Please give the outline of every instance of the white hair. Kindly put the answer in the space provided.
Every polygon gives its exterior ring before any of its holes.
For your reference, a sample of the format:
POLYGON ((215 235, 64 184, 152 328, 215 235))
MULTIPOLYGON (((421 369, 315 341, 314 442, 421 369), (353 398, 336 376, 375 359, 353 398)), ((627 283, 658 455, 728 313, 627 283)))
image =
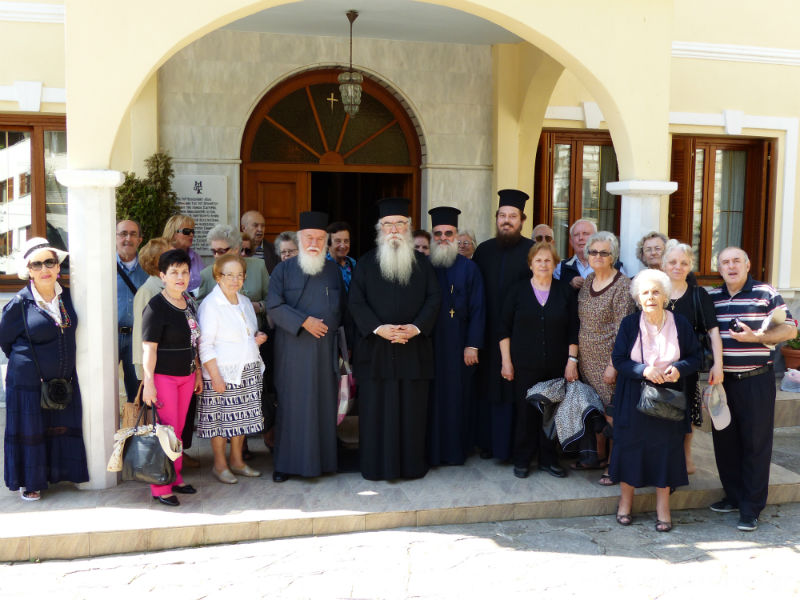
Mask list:
POLYGON ((378 263, 383 277, 389 280, 405 285, 409 282, 416 259, 414 247, 414 239, 412 235, 410 223, 403 233, 397 232, 401 239, 390 239, 389 236, 396 235, 391 232, 387 233, 382 230, 380 220, 376 225, 377 234, 376 238, 378 263))
POLYGON ((325 266, 326 256, 326 252, 320 249, 320 250, 315 256, 307 251, 301 243, 298 248, 298 262, 301 269, 305 274, 312 276, 319 274, 325 266))
POLYGON ((590 225, 596 234, 598 230, 595 222, 589 219, 582 218, 577 220, 570 226, 569 231, 569 235, 572 236, 574 228, 580 223, 585 223, 590 225))
POLYGON ((639 305, 639 295, 640 291, 647 284, 655 283, 660 289, 664 296, 664 304, 666 305, 669 300, 672 290, 671 282, 668 276, 662 271, 655 269, 644 269, 637 274, 633 279, 631 283, 630 290, 631 295, 635 302, 639 305))
POLYGON ((613 233, 606 231, 599 231, 590 236, 587 241, 585 247, 586 254, 591 249, 592 245, 598 242, 608 242, 610 245, 610 249, 612 256, 612 264, 618 260, 619 256, 619 243, 617 238, 613 233))
POLYGON ((675 239, 670 239, 666 244, 664 252, 663 252, 661 264, 663 269, 666 267, 668 255, 674 251, 681 251, 689 260, 689 265, 691 270, 694 265, 694 255, 692 247, 675 239))
POLYGON ((231 226, 226 224, 217 224, 209 231, 206 237, 209 245, 215 240, 222 240, 232 248, 240 248, 242 241, 241 233, 231 226))
POLYGON ((448 268, 453 265, 457 258, 458 254, 458 245, 455 237, 448 239, 444 237, 444 243, 435 242, 431 245, 430 254, 430 260, 434 267, 441 267, 448 268))

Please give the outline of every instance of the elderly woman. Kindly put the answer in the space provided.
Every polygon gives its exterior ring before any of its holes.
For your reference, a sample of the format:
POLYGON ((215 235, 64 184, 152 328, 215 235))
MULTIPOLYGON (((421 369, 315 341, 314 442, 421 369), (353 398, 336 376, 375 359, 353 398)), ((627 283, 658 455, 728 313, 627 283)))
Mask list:
POLYGON ((578 328, 577 299, 570 286, 553 278, 553 272, 560 259, 553 245, 547 242, 539 242, 532 247, 528 254, 528 263, 533 275, 531 279, 520 281, 512 287, 504 302, 500 335, 501 374, 504 379, 514 382, 515 406, 515 427, 513 449, 514 475, 521 478, 528 477, 531 458, 538 452, 538 468, 557 477, 566 477, 566 472, 559 466, 554 442, 545 435, 542 428, 542 414, 525 400, 527 391, 533 384, 562 377, 569 381, 577 380, 578 328))
POLYGON ((142 316, 144 309, 152 298, 164 289, 164 284, 159 276, 158 263, 160 255, 171 248, 167 239, 159 237, 150 239, 142 248, 139 253, 139 263, 145 272, 150 276, 139 288, 134 298, 134 322, 132 336, 132 361, 136 370, 137 378, 142 379, 142 316))
POLYGON ((178 214, 170 217, 165 225, 162 236, 169 241, 172 248, 184 250, 189 256, 191 261, 190 266, 190 278, 186 292, 192 292, 198 288, 201 282, 201 272, 204 266, 202 259, 191 247, 194 239, 195 231, 195 223, 192 217, 185 215, 178 214))
POLYGON ((458 253, 471 260, 477 246, 477 239, 473 231, 469 230, 460 230, 458 236, 458 253))
MULTIPOLYGON (((609 425, 613 424, 611 404, 617 373, 611 361, 611 353, 621 320, 635 310, 629 291, 630 281, 613 266, 618 258, 619 246, 616 236, 608 231, 600 231, 588 238, 585 248, 593 273, 588 274, 578 294, 579 338, 579 368, 581 379, 595 390, 606 408, 606 419, 609 425)), ((579 470, 605 467, 607 462, 606 436, 597 433, 597 460, 581 461, 573 464, 572 468, 579 470)), ((599 481, 600 485, 614 485, 605 470, 599 481)))
MULTIPOLYGON (((190 278, 190 258, 184 250, 172 249, 163 253, 158 260, 159 275, 165 286, 163 290, 152 298, 144 309, 142 330, 143 348, 143 401, 149 406, 155 404, 158 408, 159 416, 162 423, 172 426, 176 434, 182 435, 193 393, 198 395, 202 389, 202 378, 197 349, 200 333, 193 298, 186 292, 190 278)), ((174 485, 151 486, 152 496, 166 506, 176 506, 180 504, 173 492, 191 494, 197 492, 192 486, 183 484, 182 472, 183 458, 175 460, 176 480, 174 485)))
MULTIPOLYGON (((662 261, 662 269, 670 279, 671 289, 667 309, 674 313, 683 315, 692 326, 695 332, 708 334, 710 340, 714 361, 709 373, 709 384, 723 383, 722 342, 713 302, 705 289, 689 279, 693 266, 693 252, 691 246, 670 239, 666 246, 662 261)), ((686 378, 690 413, 690 424, 698 427, 702 425, 702 411, 700 402, 699 375, 695 373, 686 378)), ((696 471, 692 458, 692 429, 688 430, 684 442, 687 471, 690 475, 696 471)))
POLYGON ((217 285, 205 299, 199 309, 199 318, 202 335, 199 348, 204 377, 203 392, 198 409, 199 417, 197 435, 202 438, 210 438, 214 457, 213 475, 222 483, 233 484, 238 482, 235 476, 258 477, 261 473, 245 464, 242 453, 245 434, 260 432, 263 427, 261 401, 263 364, 258 348, 268 337, 259 330, 252 302, 240 292, 246 277, 247 262, 237 254, 223 254, 214 263, 213 272, 217 285), (226 439, 231 439, 230 465, 225 459, 226 439))
POLYGON ((659 232, 651 231, 645 235, 637 242, 636 255, 639 260, 646 268, 655 269, 661 269, 664 250, 668 240, 667 236, 659 232))
POLYGON ((631 514, 635 487, 656 486, 656 532, 669 532, 672 528, 669 501, 671 488, 688 484, 683 442, 688 422, 688 410, 682 421, 672 421, 647 415, 637 410, 643 379, 653 384, 683 391, 688 396, 687 379, 697 371, 700 363, 699 344, 690 323, 682 315, 665 310, 671 294, 670 280, 663 272, 648 268, 639 273, 633 280, 630 293, 641 307, 641 312, 627 317, 622 321, 613 349, 612 361, 620 376, 615 396, 614 442, 610 464, 610 477, 620 483, 621 493, 616 518, 619 525, 628 526, 632 521, 631 514))
POLYGON ((82 404, 75 367, 76 350, 75 335, 77 319, 68 290, 61 287, 57 281, 61 264, 67 256, 67 252, 54 248, 46 239, 37 237, 25 241, 18 259, 18 277, 32 281, 4 306, 0 320, 0 347, 8 358, 5 388, 6 415, 4 484, 12 491, 20 490, 22 500, 37 501, 49 484, 61 481, 84 482, 89 480, 82 431, 82 404), (72 399, 63 410, 43 409, 41 402, 41 381, 66 380, 72 385, 72 399))
POLYGON ((274 243, 276 252, 280 257, 281 262, 293 257, 298 255, 298 244, 296 231, 284 231, 277 235, 274 243))

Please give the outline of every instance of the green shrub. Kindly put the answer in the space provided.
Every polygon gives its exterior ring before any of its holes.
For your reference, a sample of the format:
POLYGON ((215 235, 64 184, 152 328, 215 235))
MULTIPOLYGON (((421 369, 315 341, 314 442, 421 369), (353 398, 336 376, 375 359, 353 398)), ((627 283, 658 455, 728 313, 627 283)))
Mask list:
POLYGON ((164 226, 169 217, 178 212, 177 197, 172 188, 172 179, 174 172, 170 155, 166 152, 154 154, 145 161, 147 176, 140 180, 134 173, 126 172, 124 183, 116 189, 116 210, 117 220, 132 219, 141 224, 143 243, 162 234, 164 226))

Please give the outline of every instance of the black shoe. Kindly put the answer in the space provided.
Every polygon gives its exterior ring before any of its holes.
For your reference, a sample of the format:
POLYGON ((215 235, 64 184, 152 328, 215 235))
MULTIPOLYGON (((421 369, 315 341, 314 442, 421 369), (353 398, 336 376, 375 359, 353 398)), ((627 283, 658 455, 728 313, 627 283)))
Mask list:
POLYGON ((525 467, 517 467, 515 466, 513 470, 514 475, 519 478, 527 478, 529 475, 529 469, 525 467))
POLYGON ((172 485, 172 491, 180 494, 194 494, 198 492, 192 485, 188 484, 184 484, 182 485, 172 485))
POLYGON ((272 477, 273 481, 277 483, 281 483, 287 481, 291 476, 287 473, 276 471, 274 471, 272 477))
POLYGON ((491 450, 487 450, 483 449, 480 452, 480 458, 486 460, 491 459, 493 458, 493 454, 491 450))
POLYGON ((730 503, 727 498, 721 500, 714 503, 709 506, 709 509, 715 512, 722 513, 728 513, 733 512, 738 510, 738 508, 730 503))
POLYGON ((747 532, 754 531, 758 528, 758 518, 740 518, 737 525, 738 530, 747 532))
POLYGON ((563 478, 567 476, 566 470, 557 465, 539 465, 538 470, 547 472, 553 476, 559 478, 563 478))
POLYGON ((180 505, 180 503, 177 497, 173 495, 164 497, 160 496, 154 497, 158 502, 164 505, 172 507, 176 507, 180 505))

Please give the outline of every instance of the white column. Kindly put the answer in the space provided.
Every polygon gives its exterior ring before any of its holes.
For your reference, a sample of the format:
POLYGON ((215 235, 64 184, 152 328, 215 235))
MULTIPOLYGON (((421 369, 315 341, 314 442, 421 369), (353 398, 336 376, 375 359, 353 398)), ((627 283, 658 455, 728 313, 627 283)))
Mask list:
POLYGON ((104 489, 117 485, 117 475, 106 470, 118 421, 117 336, 116 276, 115 263, 115 189, 124 180, 122 172, 107 170, 67 170, 58 170, 56 176, 59 182, 68 188, 68 219, 70 266, 70 291, 79 321, 77 332, 77 371, 83 405, 83 434, 86 447, 90 480, 84 487, 91 489, 104 489))
POLYGON ((612 194, 621 196, 620 225, 620 258, 623 262, 625 270, 631 277, 643 267, 636 256, 636 244, 643 235, 651 231, 660 231, 660 200, 677 190, 677 183, 666 181, 652 181, 628 180, 607 183, 607 191, 612 194))

